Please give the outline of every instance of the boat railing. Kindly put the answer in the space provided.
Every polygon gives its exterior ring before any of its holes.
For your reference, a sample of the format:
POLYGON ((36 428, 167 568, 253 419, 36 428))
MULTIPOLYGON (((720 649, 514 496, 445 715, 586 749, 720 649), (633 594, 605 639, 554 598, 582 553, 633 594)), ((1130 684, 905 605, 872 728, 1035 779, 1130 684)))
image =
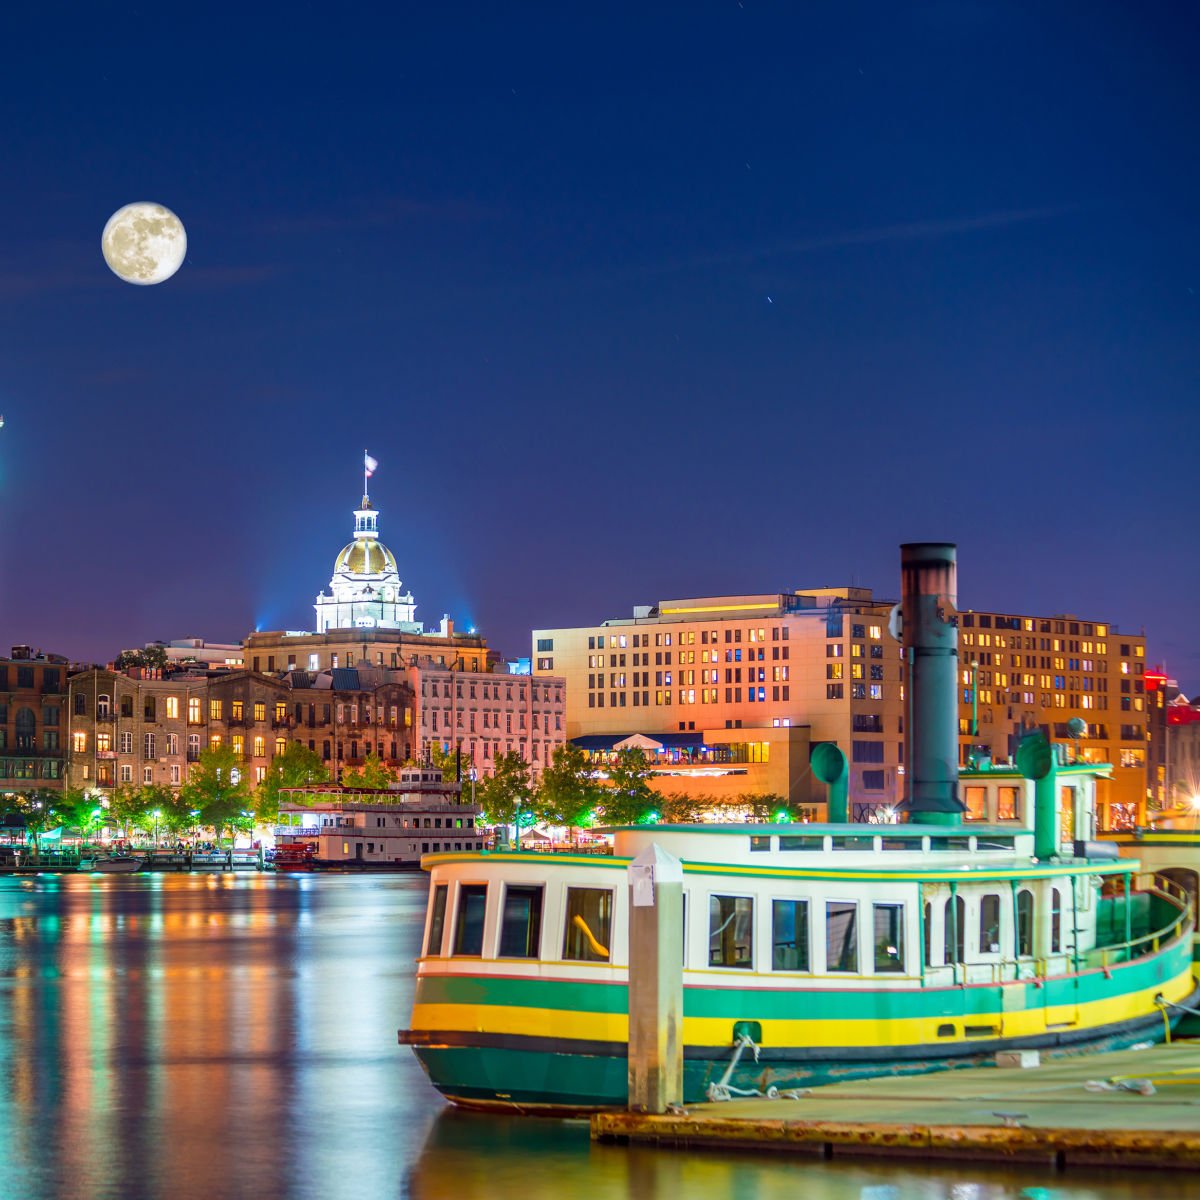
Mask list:
POLYGON ((1185 887, 1161 873, 1151 873, 1135 876, 1136 892, 1160 898, 1177 911, 1169 924, 1140 936, 1095 949, 1079 957, 1089 966, 1098 966, 1106 970, 1115 965, 1156 953, 1193 933, 1192 897, 1185 887))

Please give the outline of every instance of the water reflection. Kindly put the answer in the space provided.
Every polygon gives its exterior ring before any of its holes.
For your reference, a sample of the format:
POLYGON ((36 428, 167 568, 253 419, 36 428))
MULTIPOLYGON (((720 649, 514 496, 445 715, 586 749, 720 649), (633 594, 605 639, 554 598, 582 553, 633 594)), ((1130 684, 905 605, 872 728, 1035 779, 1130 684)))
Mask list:
POLYGON ((585 1122, 548 1122, 475 1115, 448 1109, 439 1114, 410 1178, 412 1200, 491 1200, 503 1196, 519 1196, 523 1200, 558 1200, 578 1193, 588 1200, 686 1200, 729 1197, 750 1200, 885 1200, 1144 1200, 1145 1196, 1200 1197, 1200 1183, 1180 1172, 1143 1173, 1119 1177, 1100 1172, 1073 1172, 1061 1176, 1045 1169, 905 1161, 844 1160, 835 1163, 807 1157, 658 1150, 589 1144, 585 1122))
MULTIPOLYGON (((425 894, 424 877, 210 876, 54 876, 0 879, 0 1197, 147 1200, 240 1197, 268 1200, 517 1197, 540 1200, 583 1192, 591 1200, 630 1196, 674 1200, 695 1196, 974 1200, 1024 1196, 1032 1200, 1118 1200, 1146 1193, 1147 1175, 1125 1179, 945 1166, 831 1163, 800 1159, 630 1150, 589 1144, 585 1125, 476 1117, 445 1109, 394 1032, 408 1017, 425 894)), ((1200 1185, 1181 1175, 1163 1177, 1163 1194, 1200 1197, 1200 1185)))

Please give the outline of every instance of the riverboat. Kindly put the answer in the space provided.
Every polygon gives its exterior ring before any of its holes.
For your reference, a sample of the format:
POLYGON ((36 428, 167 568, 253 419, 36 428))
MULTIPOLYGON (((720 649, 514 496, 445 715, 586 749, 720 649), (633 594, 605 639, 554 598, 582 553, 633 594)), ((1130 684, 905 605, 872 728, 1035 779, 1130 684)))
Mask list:
POLYGON ((442 1094, 459 1105, 558 1115, 628 1102, 630 864, 648 850, 675 858, 682 865, 683 1102, 781 1091, 839 1079, 985 1063, 1003 1051, 1112 1049, 1165 1037, 1192 998, 1192 906, 1181 886, 1094 840, 1096 785, 1110 767, 1061 763, 1041 734, 1023 744, 1017 771, 972 771, 968 785, 985 790, 984 813, 1005 814, 1002 820, 965 823, 958 768, 954 547, 939 543, 904 546, 902 602, 892 629, 903 637, 906 675, 906 824, 847 824, 844 755, 829 742, 814 750, 814 769, 830 786, 829 823, 797 825, 643 825, 613 829, 614 854, 606 856, 433 852, 423 858, 431 886, 410 1027, 400 1032, 442 1094))
POLYGON ((443 781, 441 771, 417 768, 403 770, 394 784, 382 789, 328 785, 280 790, 280 814, 293 822, 275 828, 275 870, 342 870, 391 871, 418 868, 423 855, 438 852, 482 850, 486 844, 487 831, 478 824, 479 808, 462 800, 461 784, 443 781))

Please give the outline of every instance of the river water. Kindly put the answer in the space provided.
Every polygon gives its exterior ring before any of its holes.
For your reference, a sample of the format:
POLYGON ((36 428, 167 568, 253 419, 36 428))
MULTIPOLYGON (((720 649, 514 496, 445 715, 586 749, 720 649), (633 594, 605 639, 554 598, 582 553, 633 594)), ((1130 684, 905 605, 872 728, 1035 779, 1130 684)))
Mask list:
POLYGON ((585 1123, 491 1118, 457 1113, 443 1104, 395 1033, 408 1019, 425 894, 422 876, 68 876, 0 877, 0 1198, 46 1200, 62 1197, 162 1200, 399 1198, 585 1200, 689 1200, 693 1197, 838 1200, 1114 1200, 1157 1195, 1200 1198, 1200 1182, 1184 1174, 1068 1172, 912 1162, 822 1162, 767 1156, 636 1150, 590 1144, 585 1123))

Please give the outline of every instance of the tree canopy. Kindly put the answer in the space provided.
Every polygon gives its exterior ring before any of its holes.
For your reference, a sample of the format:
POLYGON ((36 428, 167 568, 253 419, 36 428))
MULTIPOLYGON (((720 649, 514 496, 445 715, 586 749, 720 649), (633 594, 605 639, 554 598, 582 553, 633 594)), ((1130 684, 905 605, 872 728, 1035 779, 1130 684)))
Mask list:
POLYGON ((303 787, 329 782, 330 774, 328 768, 317 752, 297 741, 288 742, 284 751, 273 759, 254 795, 256 815, 262 820, 274 822, 278 819, 280 789, 286 788, 303 787))
POLYGON ((489 822, 493 824, 513 824, 518 806, 525 812, 533 812, 531 777, 530 767, 517 751, 502 752, 494 761, 494 773, 481 779, 477 786, 477 801, 489 822))
POLYGON ((650 786, 651 769, 643 751, 638 746, 620 750, 608 767, 609 785, 604 796, 604 816, 607 823, 615 825, 635 824, 646 819, 652 813, 659 811, 661 799, 650 786))
POLYGON ((251 819, 245 815, 251 809, 251 794, 240 759, 230 747, 219 746, 202 752, 198 762, 191 769, 187 782, 180 789, 180 799, 189 812, 198 810, 198 824, 214 827, 218 831, 228 828, 232 835, 235 829, 248 827, 251 819))
POLYGON ((568 742, 557 749, 551 762, 542 773, 534 806, 539 818, 553 824, 571 826, 588 825, 604 801, 605 791, 595 779, 592 767, 583 751, 568 742))
POLYGON ((353 788, 384 789, 395 780, 395 775, 378 754, 372 753, 367 755, 361 768, 344 770, 341 781, 343 786, 353 788))

